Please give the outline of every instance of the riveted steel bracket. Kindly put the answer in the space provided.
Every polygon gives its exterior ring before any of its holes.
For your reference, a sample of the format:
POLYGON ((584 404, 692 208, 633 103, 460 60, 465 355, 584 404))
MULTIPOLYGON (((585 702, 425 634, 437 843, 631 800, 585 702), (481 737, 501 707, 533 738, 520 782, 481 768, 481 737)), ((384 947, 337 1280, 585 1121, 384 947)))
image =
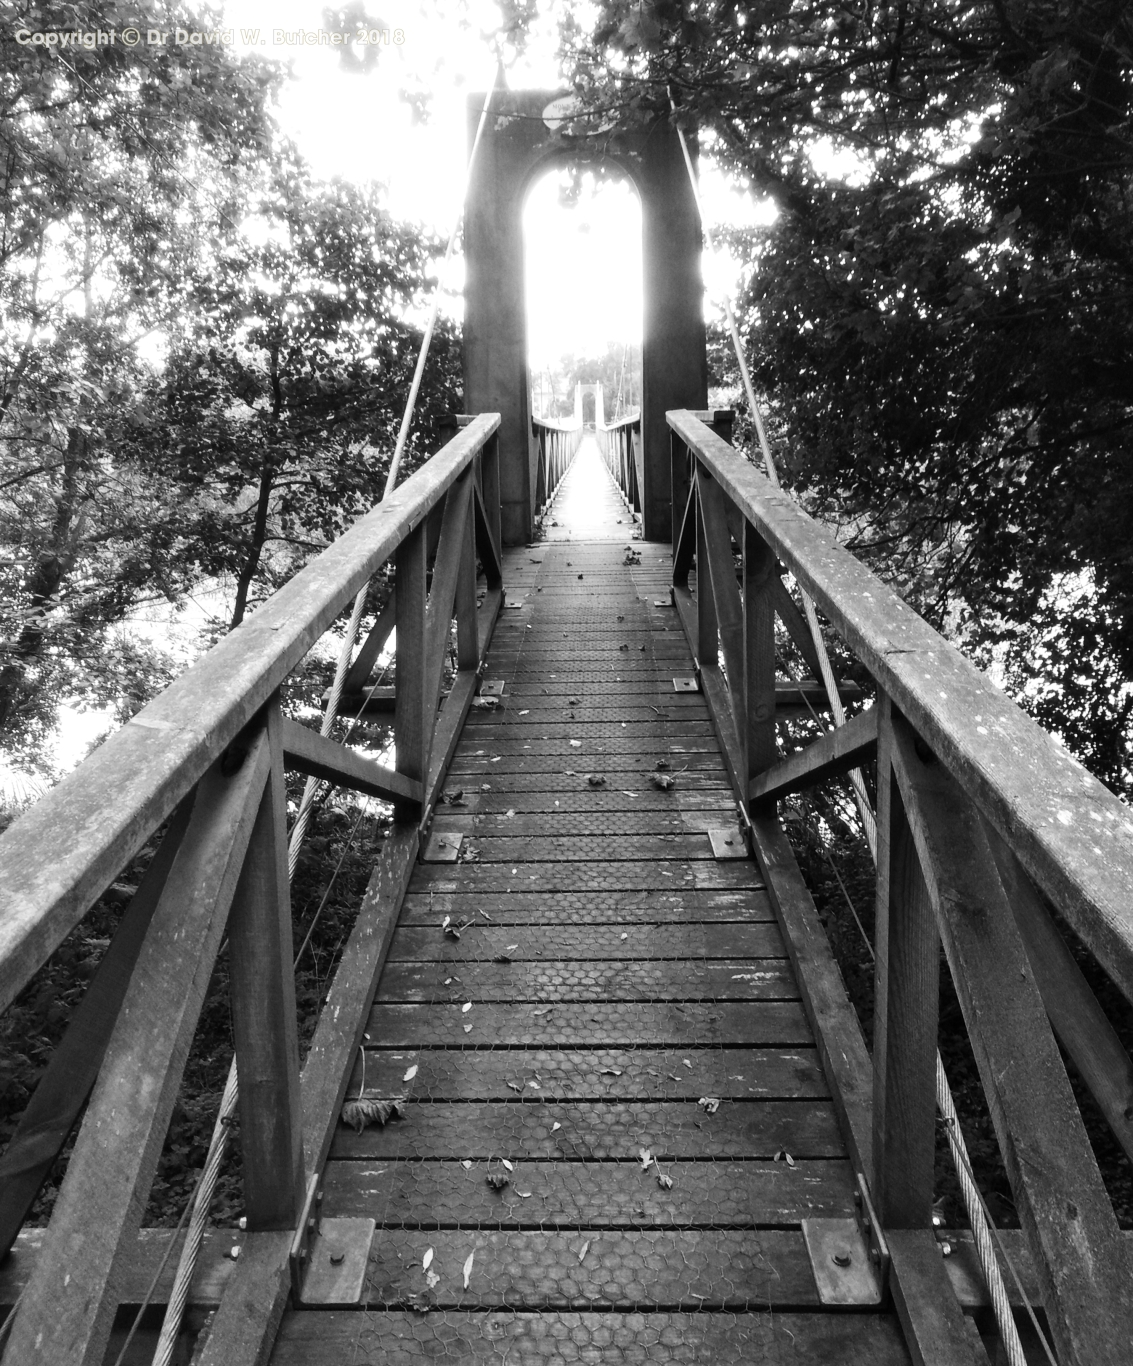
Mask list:
POLYGON ((725 860, 746 859, 749 854, 745 833, 739 827, 729 829, 714 829, 707 832, 714 858, 718 861, 725 860))
POLYGON ((501 679, 486 679, 481 682, 479 689, 479 695, 482 697, 502 697, 504 692, 505 684, 505 680, 501 679))
POLYGON ((464 835, 449 831, 432 831, 421 856, 422 863, 455 863, 458 859, 464 835))
POLYGON ((699 691, 699 683, 697 677, 673 677, 673 683, 674 691, 679 693, 684 692, 694 693, 699 691))
POLYGON ((818 1218, 802 1220, 802 1229, 821 1305, 833 1307, 863 1307, 880 1305, 883 1298, 883 1290, 870 1259, 868 1249, 857 1221, 852 1218, 818 1218))

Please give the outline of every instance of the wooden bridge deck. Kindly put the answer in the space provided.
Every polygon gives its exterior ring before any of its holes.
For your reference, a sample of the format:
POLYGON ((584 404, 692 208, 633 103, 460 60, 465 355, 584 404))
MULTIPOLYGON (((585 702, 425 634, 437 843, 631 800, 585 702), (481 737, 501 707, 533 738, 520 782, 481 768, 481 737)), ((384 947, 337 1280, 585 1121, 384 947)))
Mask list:
POLYGON ((325 1174, 325 1215, 369 1215, 377 1224, 364 1311, 289 1310, 271 1359, 278 1366, 422 1360, 580 1362, 909 1361, 894 1314, 821 1309, 799 1221, 852 1212, 852 1170, 777 923, 753 861, 716 861, 706 831, 737 827, 734 801, 703 698, 672 687, 694 667, 668 597, 668 549, 629 541, 630 521, 594 451, 583 448, 556 501, 546 541, 507 555, 508 603, 494 637, 485 676, 505 682, 501 706, 470 713, 452 768, 433 836, 460 845, 458 862, 421 862, 415 869, 372 1012, 364 1068, 357 1066, 350 1094, 407 1095, 404 1118, 357 1133, 340 1126, 325 1174), (664 772, 676 780, 669 791, 653 783, 664 772))

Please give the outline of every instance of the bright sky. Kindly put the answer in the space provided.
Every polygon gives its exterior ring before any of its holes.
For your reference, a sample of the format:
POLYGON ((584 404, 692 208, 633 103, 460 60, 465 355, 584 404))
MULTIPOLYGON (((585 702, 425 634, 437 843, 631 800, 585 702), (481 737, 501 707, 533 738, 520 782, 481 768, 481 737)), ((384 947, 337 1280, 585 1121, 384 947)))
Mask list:
MULTIPOLYGON (((495 4, 470 0, 471 27, 419 8, 409 0, 370 0, 376 28, 401 31, 403 42, 377 45, 377 65, 365 75, 344 71, 337 49, 297 41, 324 28, 320 0, 226 0, 226 22, 235 29, 236 44, 293 66, 295 79, 286 87, 278 116, 319 176, 381 181, 388 186, 390 210, 397 216, 426 223, 447 234, 458 212, 466 168, 467 95, 487 89, 496 67, 489 38, 501 21, 495 4), (407 88, 429 91, 429 121, 418 125, 400 92, 407 88)), ((528 202, 528 293, 532 359, 538 366, 564 352, 602 353, 608 340, 637 340, 640 335, 640 253, 634 273, 624 270, 625 247, 640 242, 640 209, 629 187, 604 184, 569 211, 559 208, 554 176, 535 185, 528 202), (594 287, 578 288, 580 278, 594 287)), ((768 221, 768 210, 703 163, 701 193, 710 228, 768 221)), ((509 88, 557 88, 562 84, 554 58, 554 36, 549 24, 536 31, 523 57, 507 67, 509 88)), ((704 261, 710 312, 736 280, 736 263, 725 256, 704 261)))

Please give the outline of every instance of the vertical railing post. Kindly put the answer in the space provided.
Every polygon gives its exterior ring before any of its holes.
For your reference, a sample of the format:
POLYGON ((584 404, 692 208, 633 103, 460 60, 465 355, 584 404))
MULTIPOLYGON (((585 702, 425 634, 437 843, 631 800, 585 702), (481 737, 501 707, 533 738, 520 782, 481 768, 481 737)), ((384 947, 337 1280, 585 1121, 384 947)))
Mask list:
POLYGON ((287 847, 285 778, 278 693, 265 709, 270 768, 233 903, 229 924, 229 969, 231 1008, 239 1086, 239 1112, 246 1218, 249 1231, 294 1229, 300 1214, 304 1191, 304 1162, 299 1081, 299 1061, 287 847))
POLYGON ((931 1222, 935 1141, 935 1104, 939 976, 939 935, 921 866, 893 770, 893 714, 889 698, 881 697, 877 764, 878 834, 874 1040, 873 1144, 874 1166, 872 1194, 879 1217, 886 1228, 929 1228, 931 1222))
POLYGON ((686 507, 690 489, 690 469, 691 457, 688 448, 676 433, 670 433, 670 442, 672 527, 674 557, 677 551, 682 518, 686 507))
POLYGON ((501 552, 501 505, 499 448, 498 435, 493 434, 483 448, 481 454, 482 495, 484 508, 494 549, 498 559, 501 552))
POLYGON ((709 560, 708 535, 701 501, 698 496, 696 523, 697 628, 697 660, 699 666, 715 666, 719 659, 719 640, 717 616, 709 560))
POLYGON ((479 640, 476 596, 475 518, 473 508, 470 504, 460 548, 460 561, 455 599, 455 609, 457 632, 457 669, 462 670, 476 670, 479 665, 479 640))
MULTIPOLYGON (((426 716, 426 527, 423 522, 408 534, 396 551, 396 691, 394 729, 397 771, 424 784, 427 776, 428 751, 432 718, 426 716)), ((420 803, 399 802, 395 806, 395 819, 400 821, 416 820, 420 813, 420 803)))
POLYGON ((775 641, 775 612, 771 581, 779 569, 774 554, 752 525, 745 520, 743 530, 744 679, 743 684, 744 707, 742 719, 738 718, 744 747, 745 767, 742 789, 746 803, 748 785, 753 775, 771 767, 776 758, 775 641))

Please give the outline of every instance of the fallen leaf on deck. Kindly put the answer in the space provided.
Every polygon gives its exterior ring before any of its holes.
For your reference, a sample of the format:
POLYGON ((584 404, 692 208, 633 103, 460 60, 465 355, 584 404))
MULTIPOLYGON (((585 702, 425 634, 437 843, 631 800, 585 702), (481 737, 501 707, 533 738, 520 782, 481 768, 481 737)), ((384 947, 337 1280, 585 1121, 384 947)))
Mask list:
POLYGON ((461 937, 461 930, 456 926, 451 924, 447 924, 444 929, 444 936, 458 941, 461 937))
POLYGON ((600 1070, 600 1075, 604 1075, 619 1076, 623 1074, 623 1070, 614 1068, 604 1068, 600 1070))
POLYGON ((499 704, 498 699, 494 697, 478 697, 473 699, 471 706, 475 709, 488 710, 495 709, 499 704))
POLYGON ((784 1149, 780 1149, 775 1154, 774 1159, 776 1162, 784 1160, 790 1168, 794 1168, 796 1164, 792 1156, 784 1149))
POLYGON ((716 1113, 720 1104, 719 1098, 711 1097, 701 1097, 697 1103, 707 1114, 711 1115, 716 1113))
POLYGON ((528 1191, 518 1191, 517 1189, 516 1193, 519 1198, 527 1199, 531 1197, 532 1192, 528 1191))
POLYGON ((518 716, 522 716, 530 714, 530 709, 523 709, 518 712, 518 716))
POLYGON ((640 795, 636 792, 634 792, 627 790, 622 790, 624 794, 632 798, 636 798, 640 795))
POLYGON ((673 1179, 667 1175, 658 1170, 657 1175, 657 1184, 663 1189, 669 1190, 673 1188, 673 1179))
POLYGON ((628 652, 629 647, 627 643, 623 643, 618 646, 620 652, 628 652))
POLYGON ((408 1068, 403 1077, 403 1082, 410 1082, 417 1074, 419 1065, 415 1064, 408 1068))
POLYGON ((466 1013, 470 1011, 472 1007, 472 1002, 467 1002, 461 1006, 462 1013, 466 1013))
POLYGON ((514 1164, 507 1159, 501 1159, 503 1165, 508 1172, 514 1172, 514 1164))
POLYGON ((582 748, 582 742, 577 740, 570 740, 569 743, 570 747, 575 748, 582 748))
POLYGON ((485 783, 486 784, 482 784, 480 790, 483 792, 487 792, 491 790, 490 785, 485 783))
POLYGON ((600 787, 605 786, 607 781, 604 776, 596 774, 588 774, 587 777, 588 784, 592 787, 600 787))
POLYGON ((368 1098, 349 1101, 344 1104, 341 1114, 342 1121, 355 1129, 359 1134, 370 1122, 384 1126, 389 1120, 403 1115, 404 1096, 388 1099, 368 1098))
POLYGON ((590 1247, 590 1240, 586 1240, 578 1254, 578 1262, 582 1263, 590 1247))
POLYGON ((572 706, 581 705, 583 700, 581 697, 574 696, 567 698, 567 705, 572 706))
POLYGON ((487 1184, 492 1188, 496 1190, 502 1190, 510 1184, 509 1178, 501 1173, 489 1173, 485 1179, 487 1184))
POLYGON ((546 1007, 548 1008, 533 1011, 533 1015, 537 1017, 549 1015, 553 1011, 554 1007, 546 1007))
POLYGON ((666 792, 675 786, 675 779, 667 774, 661 773, 655 773, 652 777, 652 782, 655 788, 666 792))
POLYGON ((440 1279, 437 1273, 429 1270, 426 1274, 426 1281, 429 1288, 433 1289, 439 1284, 440 1279))
POLYGON ((645 1148, 640 1148, 638 1154, 643 1170, 647 1170, 653 1162, 653 1156, 650 1150, 645 1148))
POLYGON ((434 1255, 434 1249, 431 1245, 426 1251, 423 1257, 422 1264, 423 1270, 428 1270, 432 1262, 434 1255))
POLYGON ((628 939, 628 933, 624 932, 620 936, 620 940, 624 941, 628 939))
POLYGON ((516 1083, 510 1081, 506 1083, 508 1088, 518 1093, 522 1093, 523 1087, 516 1083))
POLYGON ((515 818, 516 812, 514 808, 508 809, 503 818, 509 820, 515 818))
POLYGON ((691 1069, 693 1065, 690 1059, 682 1059, 682 1064, 691 1069))
MULTIPOLYGON (((485 920, 493 924, 492 919, 488 913, 481 909, 477 912, 486 919, 485 920)), ((473 922, 469 921, 468 923, 470 924, 473 922)))
POLYGON ((463 1267, 463 1276, 464 1288, 468 1290, 475 1254, 474 1250, 466 1260, 463 1267))
POLYGON ((506 953, 510 953, 519 947, 518 943, 512 944, 506 947, 504 951, 506 953))
POLYGON ((665 759, 661 759, 656 762, 655 767, 658 771, 664 771, 670 769, 671 766, 669 761, 665 759))
POLYGON ((552 1125, 551 1133, 554 1132, 561 1128, 561 1123, 556 1121, 552 1125))
POLYGON ((473 1164, 471 1160, 462 1160, 460 1165, 466 1170, 470 1170, 473 1164))
POLYGON ((470 1024, 465 1024, 463 1027, 464 1032, 469 1033, 472 1031, 473 1026, 470 1024))

